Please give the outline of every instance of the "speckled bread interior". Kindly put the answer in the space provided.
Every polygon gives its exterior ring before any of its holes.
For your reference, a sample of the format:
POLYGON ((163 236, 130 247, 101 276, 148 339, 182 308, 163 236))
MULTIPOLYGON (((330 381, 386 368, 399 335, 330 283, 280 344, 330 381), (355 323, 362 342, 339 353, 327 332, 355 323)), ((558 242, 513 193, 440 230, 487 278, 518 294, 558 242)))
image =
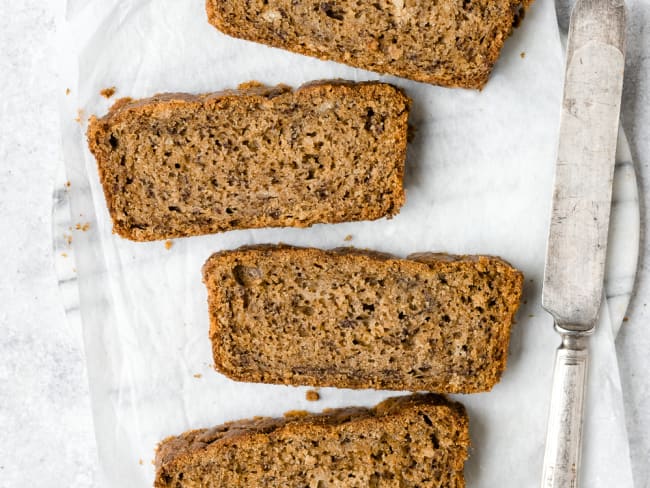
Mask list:
POLYGON ((320 488, 379 487, 412 488, 421 487, 444 488, 464 488, 463 468, 469 446, 468 419, 463 405, 429 394, 391 398, 371 409, 351 408, 326 411, 322 414, 293 413, 283 418, 259 418, 229 423, 210 429, 195 430, 163 441, 157 449, 155 488, 204 488, 301 487, 320 488))
POLYGON ((115 232, 128 239, 145 241, 220 232, 237 229, 286 226, 305 227, 314 224, 378 219, 396 214, 404 202, 403 178, 406 153, 409 100, 398 88, 379 82, 357 83, 337 81, 325 81, 308 84, 294 91, 285 86, 266 88, 252 82, 238 90, 195 96, 184 94, 165 94, 142 100, 120 100, 101 118, 92 117, 87 132, 89 146, 97 161, 101 181, 115 232))
POLYGON ((464 393, 488 391, 498 382, 505 368, 511 329, 522 291, 522 274, 501 259, 487 256, 454 256, 426 253, 400 259, 387 255, 348 248, 330 251, 282 246, 254 246, 214 254, 204 265, 203 272, 208 294, 211 339, 215 364, 219 371, 236 380, 282 384, 464 393))
POLYGON ((356 67, 448 87, 482 88, 486 83, 506 40, 522 18, 531 0, 385 0, 369 1, 347 0, 206 0, 206 8, 209 22, 219 30, 231 36, 257 42, 326 60, 332 60, 356 67))

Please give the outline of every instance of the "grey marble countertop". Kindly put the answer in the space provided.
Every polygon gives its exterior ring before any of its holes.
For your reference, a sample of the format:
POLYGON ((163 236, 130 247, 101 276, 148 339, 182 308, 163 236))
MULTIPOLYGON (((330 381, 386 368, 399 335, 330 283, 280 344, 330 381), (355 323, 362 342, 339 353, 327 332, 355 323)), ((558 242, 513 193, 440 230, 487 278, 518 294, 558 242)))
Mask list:
MULTIPOLYGON (((0 487, 90 487, 96 485, 97 460, 82 345, 66 322, 54 273, 51 240, 51 195, 56 174, 61 162, 57 99, 58 91, 56 40, 54 16, 57 2, 24 1, 0 3, 0 162, 0 241, 2 245, 0 256, 0 418, 0 487)), ((627 0, 629 12, 628 49, 622 120, 629 139, 639 181, 642 224, 639 271, 635 293, 617 343, 636 488, 650 488, 650 383, 647 372, 650 368, 650 312, 647 304, 650 297, 650 242, 646 234, 650 179, 650 5, 647 0, 627 0)))

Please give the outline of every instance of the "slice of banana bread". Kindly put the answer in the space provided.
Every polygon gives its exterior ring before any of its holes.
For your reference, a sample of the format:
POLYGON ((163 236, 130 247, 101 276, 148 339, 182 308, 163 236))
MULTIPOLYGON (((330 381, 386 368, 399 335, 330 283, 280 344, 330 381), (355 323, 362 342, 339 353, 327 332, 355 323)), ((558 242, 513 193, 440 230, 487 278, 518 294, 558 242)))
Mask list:
POLYGON ((326 60, 331 60, 357 67, 439 85, 454 87, 480 88, 484 86, 506 40, 532 0, 439 0, 435 1, 395 0, 360 1, 356 0, 206 0, 206 8, 209 22, 226 34, 326 60))
POLYGON ((284 86, 267 88, 251 83, 239 90, 195 96, 184 94, 166 94, 139 101, 122 100, 115 104, 104 118, 91 118, 87 134, 90 149, 97 159, 99 173, 115 232, 132 240, 145 241, 249 228, 286 226, 305 227, 313 224, 376 219, 396 214, 404 202, 403 177, 406 148, 409 99, 398 89, 388 84, 331 81, 308 84, 294 91, 284 86))
POLYGON ((420 487, 461 488, 465 486, 463 470, 469 444, 468 419, 463 405, 429 394, 390 398, 372 409, 351 408, 326 411, 322 414, 293 413, 280 419, 260 418, 230 423, 210 429, 196 430, 164 440, 157 448, 155 488, 174 488, 225 487, 229 488, 284 487, 420 487))
POLYGON ((381 254, 355 250, 350 248, 330 251, 282 246, 258 246, 216 253, 204 265, 203 272, 208 294, 211 338, 216 369, 235 380, 282 384, 464 393, 488 391, 496 384, 505 368, 511 328, 522 290, 522 274, 499 258, 483 256, 453 256, 437 254, 417 254, 405 260, 381 254))

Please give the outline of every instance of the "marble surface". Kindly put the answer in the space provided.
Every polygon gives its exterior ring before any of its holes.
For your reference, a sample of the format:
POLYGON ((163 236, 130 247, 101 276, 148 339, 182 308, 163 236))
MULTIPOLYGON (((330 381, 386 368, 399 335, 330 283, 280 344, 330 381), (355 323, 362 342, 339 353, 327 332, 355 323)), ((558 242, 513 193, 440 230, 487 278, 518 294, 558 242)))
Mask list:
MULTIPOLYGON (((51 191, 61 159, 56 100, 57 80, 57 57, 55 51, 54 2, 25 1, 0 3, 0 121, 3 128, 0 132, 0 181, 3 191, 0 197, 0 232, 3 251, 0 256, 1 335, 0 346, 0 424, 3 434, 0 444, 0 487, 42 486, 81 487, 95 486, 96 455, 82 348, 65 320, 54 272, 51 248, 51 191)), ((650 314, 646 305, 650 294, 650 245, 643 226, 637 288, 617 343, 624 393, 636 488, 650 488, 650 391, 646 372, 650 367, 650 314)), ((630 16, 628 56, 622 120, 629 138, 633 158, 636 163, 641 199, 642 225, 647 222, 648 195, 646 189, 650 181, 650 102, 649 98, 650 50, 650 5, 644 0, 628 1, 630 16)))

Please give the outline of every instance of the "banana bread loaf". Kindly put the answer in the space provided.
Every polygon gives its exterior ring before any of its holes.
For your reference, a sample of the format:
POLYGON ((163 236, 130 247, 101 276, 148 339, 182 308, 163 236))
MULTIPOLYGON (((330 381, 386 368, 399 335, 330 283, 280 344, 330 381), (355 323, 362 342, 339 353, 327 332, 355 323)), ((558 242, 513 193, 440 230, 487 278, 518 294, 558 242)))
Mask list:
POLYGON ((331 81, 308 84, 295 91, 285 86, 267 88, 251 83, 239 90, 202 95, 166 94, 139 101, 122 100, 115 104, 104 118, 91 118, 87 136, 90 149, 96 157, 101 181, 115 232, 132 240, 145 241, 249 228, 286 226, 305 227, 313 224, 376 219, 396 214, 404 201, 403 178, 406 147, 409 100, 399 89, 387 84, 331 81))
POLYGON ((420 254, 404 259, 349 248, 330 251, 282 246, 258 246, 216 253, 208 259, 203 268, 204 282, 207 286, 211 338, 215 365, 219 371, 236 380, 282 384, 464 393, 488 391, 496 384, 505 368, 511 328, 522 290, 522 275, 499 258, 480 256, 459 257, 437 254, 420 254))
POLYGON ((226 34, 326 60, 331 60, 382 73, 386 73, 429 83, 453 87, 480 88, 484 86, 506 40, 515 25, 519 22, 531 0, 441 0, 437 1, 385 0, 359 2, 355 0, 206 0, 206 6, 209 22, 226 34))
POLYGON ((326 411, 322 414, 293 414, 280 419, 260 418, 230 423, 210 429, 196 430, 164 440, 157 448, 155 488, 211 488, 360 487, 430 487, 461 488, 465 486, 463 470, 469 444, 467 416, 463 405, 429 394, 387 399, 372 409, 352 408, 326 411))

